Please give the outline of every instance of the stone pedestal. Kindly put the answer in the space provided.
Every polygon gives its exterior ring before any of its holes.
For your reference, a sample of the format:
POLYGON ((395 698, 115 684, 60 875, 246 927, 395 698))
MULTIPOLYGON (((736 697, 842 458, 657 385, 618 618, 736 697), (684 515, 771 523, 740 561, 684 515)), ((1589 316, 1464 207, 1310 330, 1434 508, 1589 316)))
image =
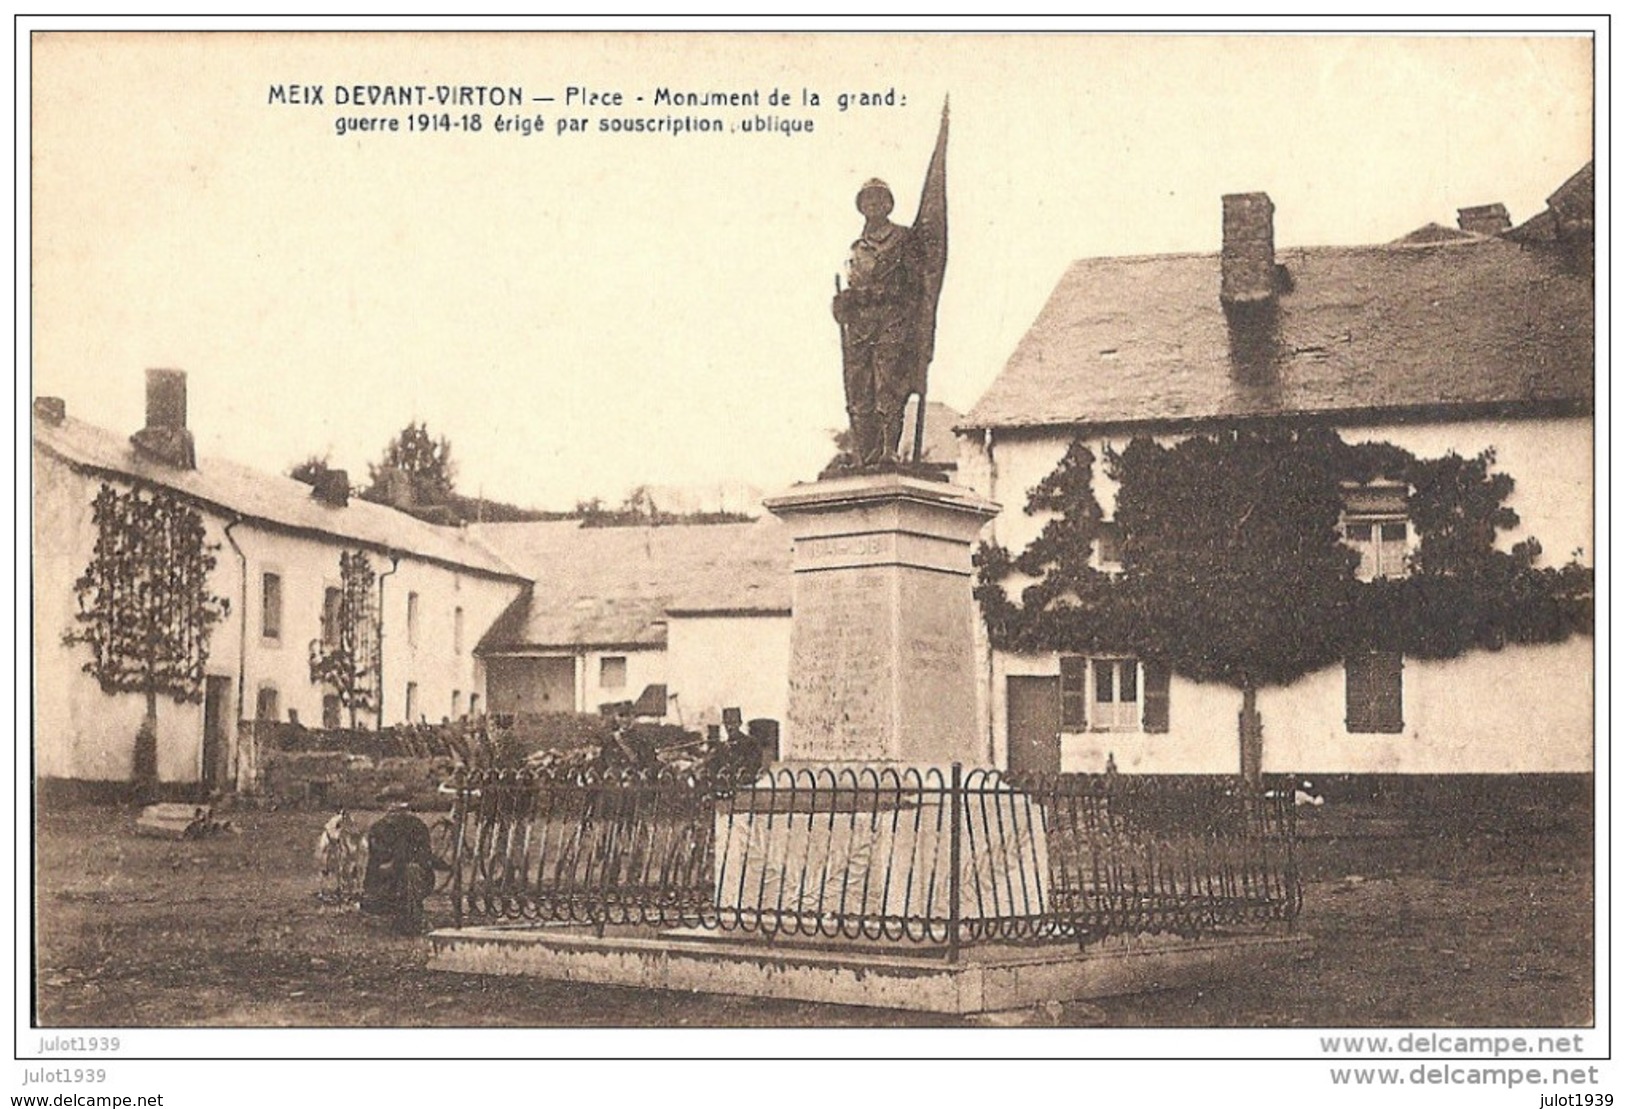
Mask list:
POLYGON ((991 764, 987 741, 976 729, 972 551, 980 529, 1000 509, 970 490, 901 473, 852 475, 797 487, 764 503, 789 526, 794 540, 791 673, 782 759, 792 763, 891 763, 942 767, 957 761, 971 766, 991 764))

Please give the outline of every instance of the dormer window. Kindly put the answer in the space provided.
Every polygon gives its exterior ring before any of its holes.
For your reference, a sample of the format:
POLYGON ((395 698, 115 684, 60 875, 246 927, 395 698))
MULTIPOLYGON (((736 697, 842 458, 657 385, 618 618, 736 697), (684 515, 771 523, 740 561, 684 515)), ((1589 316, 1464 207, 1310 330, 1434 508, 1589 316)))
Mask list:
POLYGON ((1361 581, 1404 577, 1408 574, 1407 560, 1411 547, 1411 531, 1408 519, 1408 487, 1402 483, 1380 480, 1361 485, 1347 484, 1343 486, 1344 508, 1340 523, 1343 541, 1361 556, 1354 575, 1361 581))

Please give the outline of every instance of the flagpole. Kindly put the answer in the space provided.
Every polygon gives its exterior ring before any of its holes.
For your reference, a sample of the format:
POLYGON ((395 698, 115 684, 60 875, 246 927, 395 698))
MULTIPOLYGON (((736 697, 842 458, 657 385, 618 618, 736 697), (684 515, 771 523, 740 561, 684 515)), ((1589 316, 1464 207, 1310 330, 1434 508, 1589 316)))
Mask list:
POLYGON ((934 288, 930 289, 929 336, 916 336, 916 342, 930 345, 921 349, 918 373, 917 406, 912 459, 915 464, 922 462, 929 364, 934 351, 936 303, 940 295, 942 277, 946 261, 946 233, 945 162, 950 101, 945 95, 937 141, 922 189, 920 207, 913 229, 916 236, 927 232, 940 236, 940 242, 933 243, 934 288), (940 221, 940 227, 925 227, 928 209, 936 221, 940 221))

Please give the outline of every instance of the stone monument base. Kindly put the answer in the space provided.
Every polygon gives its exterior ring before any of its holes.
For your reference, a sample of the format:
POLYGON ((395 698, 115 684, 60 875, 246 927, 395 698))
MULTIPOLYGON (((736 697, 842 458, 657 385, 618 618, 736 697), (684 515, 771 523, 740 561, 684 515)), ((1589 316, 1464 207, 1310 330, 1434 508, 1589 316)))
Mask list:
POLYGON ((452 973, 522 975, 549 980, 756 997, 956 1015, 966 1015, 1208 984, 1280 964, 1312 949, 1311 937, 1300 933, 1238 933, 1191 940, 1168 937, 1112 938, 1084 947, 1058 944, 1032 947, 981 945, 964 948, 959 963, 947 963, 939 951, 831 943, 818 947, 791 946, 745 935, 679 930, 633 936, 596 936, 578 926, 447 929, 431 933, 430 970, 452 973))

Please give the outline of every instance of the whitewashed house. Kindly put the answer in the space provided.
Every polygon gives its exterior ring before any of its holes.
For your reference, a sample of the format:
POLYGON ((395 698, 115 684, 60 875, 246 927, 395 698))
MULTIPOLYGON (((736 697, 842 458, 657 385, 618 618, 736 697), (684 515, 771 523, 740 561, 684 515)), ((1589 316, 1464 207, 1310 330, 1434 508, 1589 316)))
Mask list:
MULTIPOLYGON (((1101 459, 1139 435, 1164 441, 1228 428, 1314 421, 1335 428, 1346 443, 1389 442, 1422 457, 1495 451, 1495 468, 1517 481, 1509 503, 1522 521, 1499 544, 1539 537, 1545 566, 1591 562, 1594 366, 1589 167, 1559 191, 1574 235, 1531 234, 1554 225, 1549 213, 1506 236, 1459 230, 1378 246, 1274 248, 1273 207, 1262 193, 1225 198, 1221 253, 1083 259, 1071 266, 996 380, 961 423, 960 481, 1004 506, 985 536, 1017 555, 1039 534, 1047 517, 1025 513, 1028 495, 1080 437, 1095 454, 1093 490, 1111 521, 1115 491, 1101 459), (1267 301, 1273 322, 1262 341, 1239 341, 1221 301, 1221 291, 1267 301)), ((1265 771, 1336 773, 1422 773, 1591 770, 1593 641, 1577 635, 1559 643, 1472 651, 1451 660, 1361 659, 1259 693, 1265 771)), ((991 651, 983 641, 980 705, 991 760, 1023 770, 1100 771, 1110 759, 1122 772, 1235 772, 1239 691, 1185 680, 1126 652, 1100 657, 991 651)), ((1362 489, 1345 503, 1344 535, 1361 552, 1363 575, 1404 573, 1404 556, 1414 539, 1402 490, 1362 489)), ((1091 557, 1108 570, 1114 557, 1109 533, 1091 557)))
POLYGON ((201 703, 158 700, 158 775, 164 783, 200 783, 207 789, 231 786, 241 768, 238 719, 297 719, 311 726, 349 724, 332 690, 311 680, 310 645, 324 634, 324 615, 340 585, 340 554, 364 550, 378 579, 381 693, 376 711, 361 715, 364 726, 452 717, 482 710, 486 676, 473 648, 528 582, 462 529, 435 527, 390 508, 348 497, 343 476, 318 488, 215 458, 193 459, 186 424, 186 382, 182 373, 148 371, 148 427, 134 438, 74 419, 59 398, 38 398, 33 416, 33 644, 34 765, 37 780, 113 783, 131 780, 134 739, 146 706, 141 694, 108 695, 84 668, 90 648, 62 643, 78 612, 74 583, 85 570, 97 540, 91 505, 102 485, 166 491, 200 512, 216 562, 209 589, 229 602, 230 612, 212 632, 201 703), (166 453, 137 446, 141 438, 186 443, 185 450, 166 453))
POLYGON ((768 517, 748 523, 596 527, 575 520, 478 525, 473 532, 534 582, 479 642, 477 652, 486 669, 491 713, 592 712, 604 704, 639 701, 639 712, 693 727, 720 722, 722 708, 739 707, 746 718, 783 719, 789 672, 790 538, 775 518, 768 517))

